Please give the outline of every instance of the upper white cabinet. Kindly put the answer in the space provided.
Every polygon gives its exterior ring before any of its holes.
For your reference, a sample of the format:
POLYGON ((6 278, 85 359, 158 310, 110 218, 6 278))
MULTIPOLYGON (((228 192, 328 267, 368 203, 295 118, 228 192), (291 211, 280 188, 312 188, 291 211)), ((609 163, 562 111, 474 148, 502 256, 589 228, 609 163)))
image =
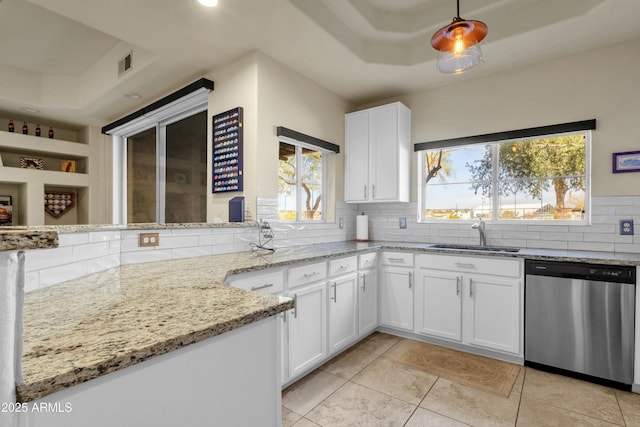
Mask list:
POLYGON ((348 114, 345 117, 345 201, 358 203, 371 202, 408 202, 410 185, 410 157, 411 111, 401 103, 397 102, 348 114))

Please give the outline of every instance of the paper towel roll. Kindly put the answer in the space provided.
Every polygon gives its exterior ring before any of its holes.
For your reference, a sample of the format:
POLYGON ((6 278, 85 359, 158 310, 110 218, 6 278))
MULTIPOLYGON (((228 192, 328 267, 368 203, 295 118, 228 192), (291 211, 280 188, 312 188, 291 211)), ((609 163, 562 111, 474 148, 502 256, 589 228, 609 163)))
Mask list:
POLYGON ((368 215, 357 215, 356 226, 356 241, 369 241, 368 228, 368 215))

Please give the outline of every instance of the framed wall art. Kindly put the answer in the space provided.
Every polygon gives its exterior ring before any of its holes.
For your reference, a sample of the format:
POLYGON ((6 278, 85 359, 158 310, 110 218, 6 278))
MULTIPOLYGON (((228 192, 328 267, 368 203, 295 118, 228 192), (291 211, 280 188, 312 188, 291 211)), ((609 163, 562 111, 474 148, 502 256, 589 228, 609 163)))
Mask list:
POLYGON ((633 151, 631 152, 625 152, 613 153, 613 173, 636 172, 640 172, 640 151, 633 151))
POLYGON ((21 168, 32 169, 36 169, 40 170, 44 169, 44 163, 43 159, 39 158, 31 157, 20 157, 20 166, 21 168))

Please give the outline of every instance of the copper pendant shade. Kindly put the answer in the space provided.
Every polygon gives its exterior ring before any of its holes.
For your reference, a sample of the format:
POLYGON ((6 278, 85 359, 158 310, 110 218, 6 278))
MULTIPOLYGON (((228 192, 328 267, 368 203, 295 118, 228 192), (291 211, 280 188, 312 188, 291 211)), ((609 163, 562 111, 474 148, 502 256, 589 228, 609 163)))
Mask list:
POLYGON ((453 18, 452 23, 440 29, 432 36, 431 43, 434 48, 440 52, 437 65, 440 72, 458 74, 476 65, 482 61, 482 54, 478 43, 484 39, 488 32, 488 28, 486 24, 480 21, 461 19, 459 11, 459 0, 457 0, 457 16, 453 18))

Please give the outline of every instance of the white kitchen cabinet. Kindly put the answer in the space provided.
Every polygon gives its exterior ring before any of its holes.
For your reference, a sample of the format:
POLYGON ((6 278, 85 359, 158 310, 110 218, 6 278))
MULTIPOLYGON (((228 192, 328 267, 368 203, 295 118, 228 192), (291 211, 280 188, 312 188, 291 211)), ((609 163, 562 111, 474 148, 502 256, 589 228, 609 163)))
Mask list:
POLYGON ((522 334, 523 318, 522 314, 523 294, 522 261, 514 259, 441 255, 417 255, 416 260, 418 280, 416 286, 416 332, 421 334, 449 340, 472 346, 518 355, 522 355, 522 334))
POLYGON ((415 296, 416 305, 415 310, 415 324, 416 332, 423 334, 444 338, 458 342, 462 340, 462 298, 461 291, 462 279, 461 275, 452 272, 428 270, 418 270, 416 279, 415 296))
POLYGON ((384 266, 381 271, 381 278, 379 286, 380 325, 387 326, 398 329, 413 331, 414 302, 413 281, 413 269, 410 269, 398 267, 384 266))
POLYGON ((286 320, 288 324, 288 377, 291 379, 303 373, 327 357, 327 304, 326 281, 298 288, 290 292, 288 296, 294 299, 295 308, 289 312, 286 320))
POLYGON ((355 203, 380 202, 409 202, 410 159, 411 111, 401 103, 397 102, 348 114, 345 117, 345 201, 355 203))
POLYGON ((494 276, 472 275, 466 279, 469 291, 468 306, 468 340, 469 344, 511 353, 521 354, 520 337, 520 330, 522 325, 520 300, 521 296, 522 282, 517 279, 498 278, 494 276))
POLYGON ((363 336, 376 329, 378 325, 378 291, 377 268, 373 268, 365 270, 361 270, 358 275, 359 299, 359 336, 363 336))
POLYGON ((347 275, 330 279, 328 283, 329 293, 328 311, 329 323, 328 333, 329 349, 329 354, 333 354, 345 348, 352 343, 358 338, 358 282, 356 273, 352 273, 347 275))

